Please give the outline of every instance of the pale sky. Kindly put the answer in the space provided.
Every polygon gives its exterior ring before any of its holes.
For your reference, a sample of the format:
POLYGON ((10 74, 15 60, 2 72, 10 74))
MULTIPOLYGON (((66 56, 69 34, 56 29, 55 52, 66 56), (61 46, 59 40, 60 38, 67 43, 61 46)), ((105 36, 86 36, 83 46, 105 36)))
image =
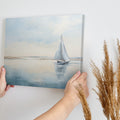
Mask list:
POLYGON ((66 49, 69 57, 80 57, 81 49, 81 45, 82 27, 83 23, 82 19, 82 15, 78 14, 80 15, 57 16, 44 16, 36 17, 16 18, 12 18, 6 19, 6 33, 5 38, 6 36, 5 43, 5 56, 43 56, 54 57, 55 54, 58 48, 60 41, 60 35, 63 34, 63 37, 66 49))

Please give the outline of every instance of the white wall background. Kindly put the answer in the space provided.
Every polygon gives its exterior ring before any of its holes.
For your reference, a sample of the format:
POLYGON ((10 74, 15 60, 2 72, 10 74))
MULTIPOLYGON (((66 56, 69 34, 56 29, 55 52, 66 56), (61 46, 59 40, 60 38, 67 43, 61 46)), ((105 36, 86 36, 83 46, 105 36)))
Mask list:
MULTIPOLYGON (((115 40, 116 38, 120 38, 120 1, 118 0, 63 0, 0 0, 0 16, 1 18, 12 17, 31 16, 40 15, 53 15, 62 14, 81 13, 85 14, 85 23, 84 46, 84 71, 88 72, 88 84, 90 91, 90 95, 88 98, 88 102, 90 106, 92 114, 92 120, 105 120, 104 115, 103 117, 102 111, 97 99, 96 100, 96 96, 92 90, 96 85, 96 81, 92 74, 90 70, 90 66, 89 64, 91 59, 98 63, 96 65, 100 65, 103 58, 103 41, 106 40, 109 46, 109 50, 111 51, 111 58, 114 58, 115 50, 114 46, 116 41, 115 40)), ((0 99, 0 120, 31 120, 47 110, 59 100, 63 95, 63 90, 50 89, 46 88, 42 88, 24 87, 16 86, 15 88, 11 88, 7 93, 5 97, 1 98, 0 99)), ((76 107, 69 117, 68 120, 83 120, 83 115, 81 110, 81 106, 79 105, 80 106, 76 107)), ((1 39, 1 34, 0 37, 1 39)))

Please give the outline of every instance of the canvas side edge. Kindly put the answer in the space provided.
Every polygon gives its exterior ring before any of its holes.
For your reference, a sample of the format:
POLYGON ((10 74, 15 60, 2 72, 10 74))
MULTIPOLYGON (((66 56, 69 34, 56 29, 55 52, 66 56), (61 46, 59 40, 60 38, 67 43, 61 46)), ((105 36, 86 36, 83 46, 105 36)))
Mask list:
POLYGON ((0 40, 1 38, 0 43, 1 43, 0 46, 1 51, 0 56, 1 54, 0 58, 1 62, 0 60, 0 66, 3 66, 4 64, 4 47, 5 35, 4 36, 5 32, 5 19, 4 18, 0 18, 0 26, 1 24, 0 32, 1 36, 0 40))
POLYGON ((83 59, 84 61, 83 57, 83 53, 84 49, 83 51, 84 47, 84 33, 85 21, 85 15, 82 15, 82 32, 81 41, 82 39, 81 46, 81 52, 82 62, 80 70, 81 68, 81 72, 83 72, 83 59))

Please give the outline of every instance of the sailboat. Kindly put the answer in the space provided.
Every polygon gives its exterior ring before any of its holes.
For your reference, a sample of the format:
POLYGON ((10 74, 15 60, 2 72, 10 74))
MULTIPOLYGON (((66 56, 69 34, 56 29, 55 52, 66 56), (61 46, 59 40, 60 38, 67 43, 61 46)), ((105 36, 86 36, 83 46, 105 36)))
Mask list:
POLYGON ((57 63, 60 64, 65 64, 70 62, 70 59, 67 53, 63 40, 63 36, 61 34, 61 38, 59 46, 54 58, 55 58, 56 61, 57 59, 57 63))

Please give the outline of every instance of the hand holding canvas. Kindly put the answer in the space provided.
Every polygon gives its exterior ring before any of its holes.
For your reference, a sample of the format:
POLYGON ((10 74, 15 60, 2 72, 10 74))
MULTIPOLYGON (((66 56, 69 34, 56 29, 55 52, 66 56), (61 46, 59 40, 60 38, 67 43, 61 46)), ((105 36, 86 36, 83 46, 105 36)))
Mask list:
POLYGON ((3 97, 5 95, 6 91, 9 91, 7 90, 11 87, 14 87, 14 85, 7 85, 5 75, 6 75, 6 71, 4 67, 2 66, 0 69, 0 97, 3 97))
POLYGON ((64 97, 69 98, 67 99, 73 101, 74 105, 75 106, 76 106, 80 103, 80 99, 78 95, 79 93, 77 89, 75 88, 79 88, 80 89, 79 85, 81 85, 85 94, 86 98, 89 96, 89 92, 87 84, 87 73, 83 72, 85 73, 80 73, 80 71, 78 71, 68 82, 65 89, 64 93, 64 97))
POLYGON ((34 120, 65 120, 75 107, 81 102, 79 97, 78 94, 78 89, 75 88, 79 88, 80 83, 82 87, 84 92, 85 96, 88 97, 89 93, 87 85, 87 74, 85 73, 80 73, 80 71, 76 73, 68 82, 65 89, 64 93, 64 97, 58 102, 49 110, 41 115, 34 120))

